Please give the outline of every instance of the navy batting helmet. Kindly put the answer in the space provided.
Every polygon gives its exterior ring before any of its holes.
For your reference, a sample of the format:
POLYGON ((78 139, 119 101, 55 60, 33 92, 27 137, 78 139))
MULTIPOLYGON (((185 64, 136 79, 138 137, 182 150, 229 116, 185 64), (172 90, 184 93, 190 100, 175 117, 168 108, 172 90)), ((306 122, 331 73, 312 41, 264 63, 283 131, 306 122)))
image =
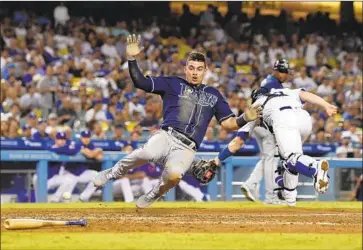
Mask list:
POLYGON ((289 64, 287 60, 285 59, 282 59, 278 60, 274 63, 273 70, 277 71, 281 73, 289 73, 289 64))

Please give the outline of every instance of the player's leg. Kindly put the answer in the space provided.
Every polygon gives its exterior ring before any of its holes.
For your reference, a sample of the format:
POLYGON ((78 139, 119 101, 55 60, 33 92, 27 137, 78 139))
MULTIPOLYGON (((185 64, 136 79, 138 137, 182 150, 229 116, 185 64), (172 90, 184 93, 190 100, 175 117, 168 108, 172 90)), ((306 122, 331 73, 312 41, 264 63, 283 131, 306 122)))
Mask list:
POLYGON ((241 185, 241 190, 249 201, 256 201, 259 197, 259 188, 260 182, 262 179, 264 175, 264 167, 263 165, 265 156, 264 154, 265 150, 263 148, 264 146, 263 139, 267 130, 261 127, 257 127, 252 131, 252 135, 256 140, 259 146, 260 152, 260 156, 261 158, 255 166, 247 180, 241 185))
POLYGON ((167 156, 164 170, 159 182, 151 191, 146 194, 142 196, 137 200, 136 205, 139 208, 145 208, 149 206, 172 188, 177 185, 178 185, 185 172, 189 169, 194 159, 195 155, 195 151, 173 138, 170 138, 172 147, 172 149, 168 156, 167 156))
POLYGON ((113 168, 102 171, 96 176, 93 182, 96 187, 101 187, 106 184, 110 180, 114 180, 119 178, 126 174, 130 169, 143 165, 150 161, 156 161, 160 160, 165 157, 170 147, 169 143, 168 134, 164 131, 160 130, 151 137, 146 144, 145 144, 140 148, 135 150, 123 158, 115 164, 113 168))
POLYGON ((296 114, 291 110, 284 110, 286 111, 281 111, 274 115, 274 121, 273 128, 275 137, 279 150, 280 154, 284 161, 285 172, 283 176, 283 195, 286 201, 290 205, 294 205, 296 202, 296 195, 297 197, 296 189, 298 182, 298 173, 304 174, 309 167, 310 162, 306 162, 301 156, 303 155, 301 137, 299 132, 299 128, 296 114), (305 168, 299 165, 307 166, 305 168), (296 169, 296 164, 298 166, 296 169))
POLYGON ((124 198, 124 200, 126 203, 130 203, 134 201, 134 197, 130 181, 128 178, 121 178, 119 179, 118 179, 113 182, 113 186, 114 194, 117 193, 121 192, 124 198))
POLYGON ((186 181, 182 180, 181 180, 178 185, 182 191, 189 195, 190 196, 196 201, 198 202, 202 202, 203 200, 204 194, 199 188, 195 187, 194 186, 187 183, 186 181))
MULTIPOLYGON (((62 201, 63 193, 67 192, 72 193, 74 188, 75 188, 77 182, 76 181, 71 174, 69 177, 68 174, 64 175, 62 175, 56 174, 47 180, 47 190, 49 190, 57 188, 56 192, 52 195, 50 202, 60 202, 62 201)), ((32 179, 33 184, 35 192, 36 194, 37 186, 37 175, 35 174, 32 179)), ((37 195, 36 197, 36 201, 38 199, 37 195)))
MULTIPOLYGON (((326 159, 318 160, 313 159, 312 167, 316 169, 316 173, 313 177, 314 181, 314 187, 318 193, 325 193, 328 188, 329 182, 329 178, 328 174, 329 164, 327 160, 326 159)), ((307 111, 303 110, 298 110, 299 123, 298 124, 300 125, 299 130, 302 142, 303 142, 307 139, 310 134, 312 130, 312 121, 310 115, 307 111)))
POLYGON ((85 202, 89 201, 95 191, 96 191, 97 187, 94 186, 92 182, 93 179, 97 176, 98 172, 94 170, 93 170, 88 169, 82 172, 77 178, 78 183, 83 183, 87 184, 86 188, 83 190, 79 197, 80 201, 85 202))
POLYGON ((292 196, 295 191, 298 181, 298 175, 299 173, 314 179, 316 184, 318 180, 322 181, 318 189, 316 186, 317 191, 324 189, 327 185, 327 173, 328 165, 327 160, 317 164, 317 163, 311 156, 303 155, 302 144, 302 140, 299 128, 301 127, 300 123, 304 117, 300 117, 294 111, 283 111, 286 113, 280 112, 279 114, 275 114, 274 119, 274 125, 273 127, 276 141, 279 148, 280 154, 284 159, 284 165, 287 178, 284 178, 284 184, 285 188, 284 193, 290 193, 285 196, 292 196), (289 186, 286 186, 285 179, 290 177, 289 186))
POLYGON ((50 185, 58 186, 57 190, 55 192, 51 201, 55 202, 59 202, 62 201, 63 194, 67 192, 68 193, 72 194, 75 187, 76 187, 77 181, 77 177, 72 174, 68 173, 63 175, 58 175, 54 176, 53 181, 55 181, 51 184, 50 185))
POLYGON ((265 204, 279 204, 280 202, 275 191, 274 190, 278 187, 275 181, 277 167, 280 159, 277 146, 276 148, 276 142, 275 138, 273 134, 266 130, 267 133, 265 135, 262 142, 263 146, 263 156, 264 154, 263 163, 263 169, 265 184, 265 204))
POLYGON ((316 169, 312 168, 312 164, 315 160, 311 157, 303 155, 301 135, 300 134, 298 122, 299 122, 299 117, 292 111, 280 111, 279 114, 274 117, 274 123, 273 128, 275 136, 276 141, 279 149, 280 154, 285 162, 285 168, 292 173, 299 173, 305 175, 309 177, 313 177, 316 173, 316 169), (285 113, 282 115, 280 114, 285 113))

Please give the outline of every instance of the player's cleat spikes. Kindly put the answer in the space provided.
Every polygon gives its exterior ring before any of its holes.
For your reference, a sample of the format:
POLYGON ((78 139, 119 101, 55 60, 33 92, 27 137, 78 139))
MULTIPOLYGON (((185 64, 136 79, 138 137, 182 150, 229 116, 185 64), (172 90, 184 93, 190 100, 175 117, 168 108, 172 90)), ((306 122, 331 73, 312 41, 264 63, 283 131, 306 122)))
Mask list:
POLYGON ((249 201, 255 202, 256 200, 247 184, 243 182, 241 186, 241 191, 249 201))
POLYGON ((94 177, 93 184, 97 187, 101 187, 105 185, 109 180, 113 180, 114 178, 112 174, 112 169, 106 169, 106 170, 99 172, 95 178, 94 177))
POLYGON ((162 196, 152 190, 150 192, 139 197, 137 201, 136 202, 136 207, 139 208, 146 208, 148 207, 160 198, 162 196))
POLYGON ((316 191, 320 194, 322 194, 326 192, 329 186, 329 178, 328 174, 329 164, 327 160, 322 160, 318 162, 317 163, 317 172, 315 176, 314 177, 314 187, 316 191))

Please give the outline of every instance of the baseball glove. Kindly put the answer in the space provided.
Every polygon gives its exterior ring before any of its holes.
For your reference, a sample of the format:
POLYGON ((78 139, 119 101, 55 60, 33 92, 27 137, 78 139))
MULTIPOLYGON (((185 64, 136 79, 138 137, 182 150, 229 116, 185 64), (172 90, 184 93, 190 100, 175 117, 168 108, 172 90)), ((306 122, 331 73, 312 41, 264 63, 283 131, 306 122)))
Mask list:
POLYGON ((214 160, 206 160, 200 159, 202 160, 198 160, 194 161, 191 167, 191 170, 194 177, 199 180, 202 185, 206 185, 215 177, 217 170, 218 167, 214 160))

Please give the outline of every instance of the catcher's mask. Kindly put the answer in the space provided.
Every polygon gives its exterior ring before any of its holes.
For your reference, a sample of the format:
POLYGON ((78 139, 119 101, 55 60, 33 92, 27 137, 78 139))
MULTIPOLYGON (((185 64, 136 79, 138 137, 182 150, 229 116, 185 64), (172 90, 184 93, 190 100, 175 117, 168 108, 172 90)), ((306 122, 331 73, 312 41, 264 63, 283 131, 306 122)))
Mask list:
POLYGON ((269 92, 268 89, 261 87, 260 88, 254 89, 251 94, 252 104, 257 100, 259 96, 263 95, 269 92))

